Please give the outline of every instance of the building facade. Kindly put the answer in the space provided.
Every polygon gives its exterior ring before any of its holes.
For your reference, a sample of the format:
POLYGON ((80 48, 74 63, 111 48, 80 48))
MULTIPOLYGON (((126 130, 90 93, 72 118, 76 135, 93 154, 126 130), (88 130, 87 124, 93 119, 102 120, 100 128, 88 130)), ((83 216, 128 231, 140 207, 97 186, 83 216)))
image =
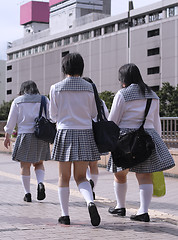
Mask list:
POLYGON ((5 99, 6 92, 5 91, 5 84, 7 80, 8 82, 8 79, 6 79, 6 61, 4 60, 0 60, 0 105, 2 104, 5 99))
MULTIPOLYGON (((163 0, 151 5, 138 9, 134 9, 130 11, 130 17, 128 20, 128 12, 114 16, 109 16, 110 12, 107 7, 110 1, 88 0, 51 0, 49 3, 49 25, 46 29, 24 35, 24 38, 17 40, 12 43, 12 47, 7 50, 8 59, 7 62, 7 79, 12 79, 7 81, 6 86, 6 102, 16 97, 21 83, 27 80, 32 80, 36 82, 42 94, 48 94, 51 85, 62 80, 64 76, 61 71, 61 60, 68 52, 78 52, 83 56, 85 63, 84 76, 90 77, 97 85, 99 92, 108 91, 116 92, 120 87, 118 80, 118 71, 119 67, 126 63, 131 62, 137 64, 141 71, 144 81, 156 91, 161 87, 163 82, 168 82, 173 86, 177 86, 178 82, 178 0, 163 0), (96 2, 99 6, 96 12, 96 2), (66 30, 62 29, 64 24, 66 30), (54 17, 54 9, 56 9, 54 17)), ((23 23, 24 27, 30 23, 30 25, 41 24, 32 18, 23 23)))

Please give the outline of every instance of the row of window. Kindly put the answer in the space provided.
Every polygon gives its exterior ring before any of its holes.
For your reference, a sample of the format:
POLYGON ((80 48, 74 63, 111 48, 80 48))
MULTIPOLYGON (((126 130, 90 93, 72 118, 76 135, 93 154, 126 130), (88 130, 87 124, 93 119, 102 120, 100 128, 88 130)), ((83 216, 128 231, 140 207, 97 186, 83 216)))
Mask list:
MULTIPOLYGON (((44 44, 27 49, 20 52, 17 52, 13 54, 9 54, 8 56, 8 60, 10 60, 22 57, 52 49, 53 48, 68 45, 71 43, 75 43, 81 40, 86 40, 91 38, 92 36, 95 37, 101 36, 103 34, 108 34, 117 31, 123 30, 127 28, 128 28, 128 24, 131 27, 144 24, 146 23, 146 15, 145 15, 135 18, 130 18, 128 23, 128 19, 121 22, 114 24, 116 23, 107 26, 95 29, 92 31, 88 31, 78 34, 61 39, 56 40, 58 41, 53 42, 53 41, 49 42, 46 44, 44 44)), ((151 22, 156 21, 162 19, 162 15, 163 15, 162 11, 158 11, 148 15, 148 21, 151 22)), ((174 16, 178 14, 178 7, 171 7, 166 9, 166 17, 170 17, 174 16)), ((152 37, 153 36, 159 35, 159 33, 155 34, 156 33, 152 33, 152 37)), ((151 37, 151 33, 150 35, 147 37, 151 37)))
MULTIPOLYGON (((158 66, 155 67, 147 68, 147 75, 159 74, 160 72, 160 67, 158 66)), ((12 94, 12 90, 10 89, 8 90, 7 91, 7 95, 8 95, 12 94)), ((12 78, 7 78, 7 82, 12 82, 12 78)))
MULTIPOLYGON (((9 54, 8 56, 8 60, 16 59, 22 57, 23 57, 41 52, 52 49, 56 47, 65 46, 69 44, 70 44, 71 41, 74 43, 78 42, 79 40, 79 35, 75 35, 71 37, 67 37, 63 39, 58 39, 58 40, 54 42, 50 42, 46 44, 44 44, 27 49, 20 52, 17 52, 13 54, 9 54), (63 44, 62 42, 63 40, 63 44), (71 39, 72 37, 72 40, 71 39)), ((159 35, 159 29, 155 29, 147 32, 147 36, 148 38, 153 37, 159 35)), ((83 33, 80 35, 81 36, 81 40, 86 40, 90 38, 91 38, 91 33, 92 32, 88 31, 83 33)), ((114 25, 110 26, 105 27, 105 34, 113 32, 114 26, 114 25)), ((101 28, 94 30, 94 37, 100 36, 101 34, 101 28)), ((6 70, 11 70, 8 66, 8 69, 6 70)))

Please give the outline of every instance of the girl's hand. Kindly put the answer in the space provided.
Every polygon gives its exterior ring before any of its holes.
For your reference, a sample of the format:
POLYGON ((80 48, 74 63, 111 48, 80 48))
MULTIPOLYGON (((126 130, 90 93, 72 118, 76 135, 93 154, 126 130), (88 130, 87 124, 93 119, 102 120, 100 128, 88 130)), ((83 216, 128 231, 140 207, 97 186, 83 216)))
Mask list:
POLYGON ((7 134, 6 132, 4 141, 4 145, 8 150, 8 148, 10 145, 10 137, 8 133, 7 134))

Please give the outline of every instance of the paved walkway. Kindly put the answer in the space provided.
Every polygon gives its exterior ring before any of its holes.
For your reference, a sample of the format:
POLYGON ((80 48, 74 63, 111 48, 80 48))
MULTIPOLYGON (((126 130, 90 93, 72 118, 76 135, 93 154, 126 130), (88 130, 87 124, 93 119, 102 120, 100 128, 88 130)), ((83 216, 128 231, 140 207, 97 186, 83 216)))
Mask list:
POLYGON ((58 199, 57 188, 58 166, 57 162, 51 161, 45 163, 46 171, 45 183, 47 196, 45 200, 40 202, 36 200, 36 182, 34 173, 32 170, 31 189, 33 199, 33 203, 27 203, 23 201, 24 192, 21 185, 19 163, 11 161, 11 154, 0 153, 0 240, 40 240, 44 239, 55 240, 69 240, 67 239, 92 240, 107 239, 111 240, 120 239, 154 239, 163 240, 172 239, 170 240, 178 239, 178 178, 172 178, 166 177, 167 195, 161 198, 153 198, 151 204, 149 213, 151 217, 151 222, 147 223, 138 222, 134 222, 130 220, 129 216, 135 213, 139 205, 139 196, 137 184, 134 173, 129 173, 128 180, 127 209, 127 217, 113 217, 108 212, 108 208, 115 205, 113 187, 113 178, 112 174, 107 172, 104 168, 99 168, 100 174, 96 190, 96 204, 102 220, 100 225, 96 227, 91 226, 86 205, 74 182, 72 177, 71 182, 70 211, 71 222, 71 226, 58 225, 57 220, 60 215, 60 208, 58 199))

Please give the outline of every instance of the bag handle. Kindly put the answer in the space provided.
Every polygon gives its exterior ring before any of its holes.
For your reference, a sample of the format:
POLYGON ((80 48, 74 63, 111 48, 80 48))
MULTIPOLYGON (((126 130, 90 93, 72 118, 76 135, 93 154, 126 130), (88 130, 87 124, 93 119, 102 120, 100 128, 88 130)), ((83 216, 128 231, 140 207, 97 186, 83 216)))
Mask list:
POLYGON ((102 121, 106 120, 107 122, 107 117, 106 119, 104 108, 102 102, 100 98, 95 84, 93 82, 92 85, 94 92, 95 100, 98 113, 97 118, 98 121, 102 121))
POLYGON ((145 123, 146 119, 147 116, 151 105, 152 99, 147 99, 147 101, 144 114, 144 119, 141 126, 143 127, 144 123, 145 123))
POLYGON ((41 102, 39 114, 39 118, 41 118, 43 110, 44 108, 45 115, 47 119, 46 105, 46 100, 45 96, 42 95, 41 98, 41 102))

